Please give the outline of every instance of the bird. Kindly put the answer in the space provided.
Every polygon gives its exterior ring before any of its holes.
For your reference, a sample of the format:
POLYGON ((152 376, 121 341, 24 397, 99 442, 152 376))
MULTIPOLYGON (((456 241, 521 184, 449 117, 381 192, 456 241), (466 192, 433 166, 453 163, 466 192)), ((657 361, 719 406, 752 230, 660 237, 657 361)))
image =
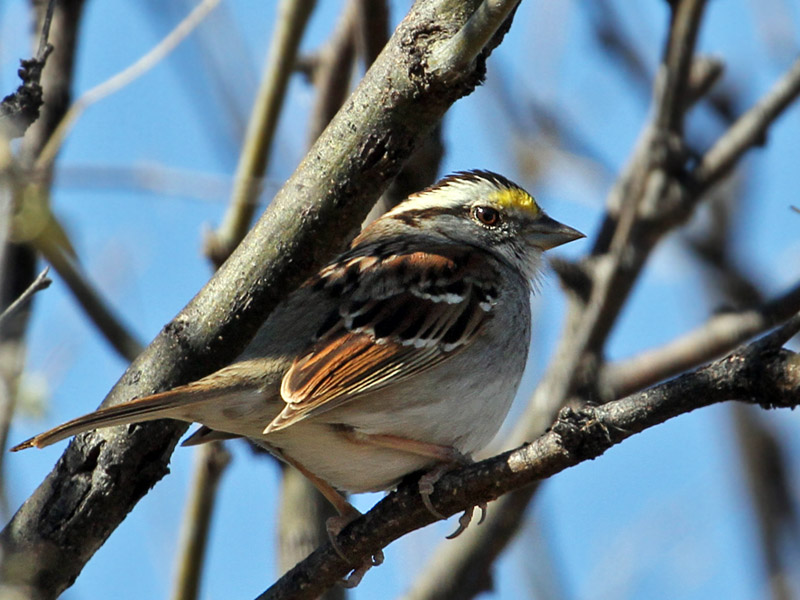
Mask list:
POLYGON ((411 472, 425 472, 419 488, 428 497, 441 471, 469 461, 496 436, 509 410, 524 371, 531 335, 530 293, 543 268, 543 252, 586 236, 548 216, 528 192, 503 176, 486 170, 459 171, 412 195, 363 229, 346 250, 286 297, 267 318, 243 352, 229 365, 192 383, 97 410, 28 439, 11 450, 48 446, 65 438, 97 428, 168 418, 202 425, 183 445, 236 437, 248 438, 302 472, 334 506, 345 523, 360 514, 340 493, 390 490, 411 472))

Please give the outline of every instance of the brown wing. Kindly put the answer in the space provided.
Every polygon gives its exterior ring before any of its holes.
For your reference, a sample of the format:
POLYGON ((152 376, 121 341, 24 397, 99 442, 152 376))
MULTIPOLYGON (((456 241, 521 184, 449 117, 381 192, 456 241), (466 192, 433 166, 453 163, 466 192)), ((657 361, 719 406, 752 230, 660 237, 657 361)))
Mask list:
POLYGON ((360 395, 394 384, 434 366, 460 350, 478 333, 491 314, 497 295, 495 269, 479 253, 448 250, 435 253, 418 252, 381 258, 363 256, 347 259, 322 271, 315 285, 347 298, 325 322, 310 350, 296 359, 282 381, 281 394, 287 405, 278 417, 265 429, 265 433, 282 429, 305 418, 331 409, 360 395))

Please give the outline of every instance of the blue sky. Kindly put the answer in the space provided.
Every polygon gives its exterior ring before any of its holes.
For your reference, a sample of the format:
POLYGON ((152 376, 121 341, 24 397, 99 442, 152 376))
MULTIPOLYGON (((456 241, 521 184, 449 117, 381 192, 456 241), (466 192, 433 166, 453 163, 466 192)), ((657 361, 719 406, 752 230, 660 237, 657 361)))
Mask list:
MULTIPOLYGON (((530 522, 498 566, 496 599, 530 596, 531 545, 541 542, 551 551, 552 573, 569 598, 752 598, 764 593, 759 559, 751 548, 756 538, 739 471, 728 406, 689 414, 631 439, 601 458, 560 474, 545 485, 530 512, 530 522)), ((144 77, 89 109, 72 132, 60 156, 53 196, 54 208, 67 227, 87 272, 142 341, 149 341, 206 281, 211 271, 200 251, 203 230, 221 222, 236 162, 235 127, 204 79, 191 46, 185 45, 144 77)), ((648 104, 595 46, 580 2, 524 1, 504 44, 491 57, 486 85, 456 104, 445 120, 446 155, 441 173, 468 168, 495 169, 529 188, 551 215, 593 236, 612 178, 566 161, 548 163, 545 175, 533 182, 519 170, 510 122, 495 99, 500 84, 520 103, 531 96, 558 113, 614 173, 623 166, 648 114, 648 104)), ((38 296, 29 339, 29 372, 24 383, 28 401, 10 433, 14 442, 94 408, 126 367, 81 314, 57 275, 53 286, 38 296)), ((788 205, 799 205, 800 111, 795 107, 780 119, 765 147, 748 156, 735 254, 769 294, 777 293, 800 278, 800 218, 788 205)), ((92 560, 66 597, 164 598, 170 591, 180 521, 194 452, 178 448, 171 462, 171 472, 135 509, 92 560)), ((202 598, 250 598, 276 578, 274 563, 277 468, 233 444, 234 460, 223 478, 202 598)), ((665 342, 702 323, 714 308, 703 294, 704 273, 694 266, 680 235, 672 235, 658 247, 610 339, 608 358, 617 359, 665 342)), ((764 3, 785 7, 784 20, 771 23, 756 2, 711 2, 699 42, 700 51, 722 57, 727 65, 724 82, 738 91, 744 107, 751 105, 791 63, 798 47, 800 8, 795 1, 764 3)), ((159 16, 160 2, 87 2, 75 78, 78 95, 115 74, 150 49, 178 19, 159 16)), ((248 53, 234 64, 231 95, 244 112, 248 109, 275 17, 274 3, 223 3, 222 7, 241 33, 237 43, 248 53)), ((439 524, 390 545, 385 566, 370 571, 353 598, 391 598, 404 591, 453 524, 439 524)), ((296 76, 276 140, 265 199, 276 190, 300 160, 307 141, 305 119, 313 101, 313 90, 296 76)), ((561 291, 550 276, 535 301, 534 351, 514 411, 521 410, 558 338, 563 310, 561 291)), ((666 24, 665 2, 614 2, 652 72, 658 59, 666 24)), ((25 1, 15 0, 0 5, 2 90, 12 90, 18 58, 28 56, 25 1)), ((65 443, 6 457, 11 504, 15 509, 51 469, 65 443)), ((302 44, 309 51, 328 34, 341 2, 321 2, 302 44)), ((790 448, 797 497, 797 413, 766 415, 790 448)), ((689 120, 691 134, 706 144, 720 133, 720 125, 702 109, 689 120)), ((589 250, 589 241, 558 249, 561 256, 577 256, 589 250)), ((409 2, 392 2, 393 24, 407 11, 409 2)), ((364 494, 355 500, 365 510, 381 496, 364 494)))

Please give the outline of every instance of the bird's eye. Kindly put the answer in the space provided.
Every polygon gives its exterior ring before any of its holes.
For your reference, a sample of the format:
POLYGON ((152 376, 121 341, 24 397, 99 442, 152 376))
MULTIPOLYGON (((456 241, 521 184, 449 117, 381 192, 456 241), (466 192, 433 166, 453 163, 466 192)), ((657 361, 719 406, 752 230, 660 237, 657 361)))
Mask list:
POLYGON ((488 206, 478 206, 473 209, 473 217, 484 225, 491 227, 497 226, 500 222, 500 214, 498 210, 488 206))

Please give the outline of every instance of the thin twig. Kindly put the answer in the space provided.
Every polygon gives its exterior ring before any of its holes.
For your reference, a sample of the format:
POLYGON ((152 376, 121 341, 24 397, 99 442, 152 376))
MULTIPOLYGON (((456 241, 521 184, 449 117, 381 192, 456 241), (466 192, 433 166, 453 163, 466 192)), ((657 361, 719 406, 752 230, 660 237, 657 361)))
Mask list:
POLYGON ((265 65, 260 86, 248 124, 244 142, 236 172, 230 204, 221 224, 217 230, 208 234, 205 241, 205 253, 218 266, 227 258, 249 229, 261 188, 260 183, 266 171, 270 156, 270 151, 279 118, 286 94, 289 78, 293 71, 299 45, 309 18, 316 4, 316 0, 283 0, 280 5, 276 26, 265 65))
POLYGON ((800 311, 800 285, 796 285, 787 292, 760 307, 715 316, 699 328, 657 349, 643 352, 629 360, 606 366, 601 373, 598 386, 602 391, 604 399, 611 399, 626 395, 723 355, 750 338, 761 334, 800 311))
MULTIPOLYGON (((613 219, 613 228, 607 234, 607 242, 599 236, 592 253, 596 258, 590 299, 570 315, 580 329, 580 334, 566 346, 574 361, 575 370, 559 368, 560 373, 569 373, 572 379, 586 377, 577 370, 578 362, 585 362, 588 355, 598 355, 632 286, 647 258, 660 237, 656 231, 643 236, 640 227, 640 214, 659 210, 670 191, 670 178, 676 156, 680 153, 683 118, 687 108, 686 94, 697 35, 706 0, 682 0, 675 9, 662 61, 661 72, 654 86, 654 115, 631 162, 631 168, 625 172, 609 198, 610 209, 620 209, 613 219)), ((571 384, 560 386, 565 393, 571 384)))
POLYGON ((720 59, 713 57, 702 56, 696 58, 693 62, 689 77, 689 84, 685 96, 686 110, 704 98, 707 98, 712 89, 718 82, 722 76, 724 71, 724 64, 720 59))
POLYGON ((56 3, 56 0, 49 0, 47 6, 46 12, 42 21, 42 25, 37 53, 37 59, 42 60, 45 58, 48 51, 48 41, 52 19, 56 3))
POLYGON ((208 13, 218 5, 221 0, 202 0, 175 28, 147 53, 131 65, 104 82, 87 91, 71 105, 48 140, 35 162, 36 169, 43 169, 52 163, 61 147, 68 133, 82 113, 91 105, 116 92, 128 85, 147 72, 162 60, 201 23, 208 13))
POLYGON ((49 0, 45 12, 40 33, 38 49, 34 57, 27 60, 21 60, 21 67, 19 73, 22 83, 13 94, 6 96, 0 103, 0 135, 9 139, 23 136, 30 125, 40 117, 40 109, 44 102, 44 91, 41 82, 42 74, 49 55, 53 50, 53 46, 48 43, 51 22, 56 4, 55 0, 49 0))
POLYGON ((95 288, 88 280, 72 256, 67 253, 61 245, 46 235, 38 237, 34 242, 36 247, 55 270, 63 279, 87 315, 117 352, 128 361, 133 361, 141 352, 143 347, 122 323, 95 288))
MULTIPOLYGON (((51 135, 67 111, 72 100, 73 76, 76 62, 76 50, 84 4, 83 0, 55 1, 48 38, 52 43, 45 44, 45 55, 52 47, 52 52, 47 59, 47 68, 42 71, 41 78, 42 96, 43 102, 39 117, 31 126, 24 136, 17 155, 20 166, 28 174, 28 178, 33 175, 35 161, 51 135)), ((43 30, 47 17, 47 2, 30 3, 35 10, 37 23, 43 30)), ((34 175, 40 180, 49 183, 51 176, 51 168, 34 175)))
POLYGON ((0 104, 0 135, 5 138, 11 139, 23 136, 31 125, 40 117, 40 110, 44 102, 44 91, 41 81, 43 72, 49 56, 53 50, 53 46, 46 42, 54 4, 54 0, 51 0, 47 10, 46 26, 41 33, 39 50, 33 58, 20 60, 21 68, 17 71, 22 82, 15 92, 3 98, 0 104))
POLYGON ((642 231, 640 216, 644 206, 657 211, 663 204, 663 197, 670 193, 669 157, 677 144, 669 138, 681 135, 688 82, 691 60, 704 4, 704 0, 686 0, 678 4, 662 60, 662 73, 654 91, 654 123, 648 124, 628 167, 609 196, 607 215, 589 259, 579 266, 591 280, 590 296, 586 298, 573 297, 567 323, 567 334, 563 336, 555 357, 531 400, 531 410, 528 416, 532 434, 551 421, 555 413, 579 382, 586 384, 591 380, 605 341, 635 281, 650 253, 667 229, 654 227, 649 220, 652 231, 642 231))
MULTIPOLYGON (((180 56, 176 56, 172 70, 182 86, 189 101, 195 104, 200 122, 197 127, 206 135, 216 155, 227 164, 232 154, 240 152, 251 107, 258 83, 258 74, 247 38, 242 29, 246 23, 237 23, 235 2, 223 2, 185 42, 180 56)), ((152 22, 155 31, 159 37, 168 32, 196 0, 179 0, 168 2, 161 0, 143 0, 137 4, 152 22)))
POLYGON ((698 191, 705 191, 717 182, 730 171, 746 151, 755 146, 764 144, 768 128, 800 94, 800 58, 798 58, 789 69, 762 99, 735 122, 703 157, 692 173, 692 178, 698 191))
POLYGON ((321 49, 317 53, 312 78, 315 91, 315 100, 308 121, 308 135, 309 145, 313 144, 340 108, 349 93, 355 59, 358 8, 361 0, 349 0, 345 5, 337 22, 333 32, 321 49))
POLYGON ((606 0, 584 0, 581 5, 589 14, 593 24, 592 31, 600 43, 611 57, 617 58, 622 70, 641 91, 649 96, 652 90, 651 82, 652 78, 647 63, 635 44, 625 32, 623 22, 618 13, 613 2, 606 0))
POLYGON ((656 130, 660 133, 681 133, 686 104, 686 91, 698 32, 707 0, 682 0, 672 4, 673 12, 667 48, 659 77, 663 79, 663 84, 656 86, 661 89, 657 96, 654 123, 656 130))
MULTIPOLYGON (((147 192, 162 199, 171 197, 196 201, 214 206, 221 203, 221 199, 231 194, 231 178, 221 173, 216 174, 198 170, 185 169, 170 165, 153 163, 117 165, 83 164, 72 163, 68 165, 60 165, 58 172, 60 189, 73 189, 81 191, 132 190, 147 192)), ((261 185, 261 181, 254 184, 261 185)))
POLYGON ((21 309, 29 302, 36 293, 47 288, 51 285, 52 280, 47 277, 50 267, 46 267, 22 294, 0 314, 0 330, 5 320, 13 316, 17 311, 21 309))

